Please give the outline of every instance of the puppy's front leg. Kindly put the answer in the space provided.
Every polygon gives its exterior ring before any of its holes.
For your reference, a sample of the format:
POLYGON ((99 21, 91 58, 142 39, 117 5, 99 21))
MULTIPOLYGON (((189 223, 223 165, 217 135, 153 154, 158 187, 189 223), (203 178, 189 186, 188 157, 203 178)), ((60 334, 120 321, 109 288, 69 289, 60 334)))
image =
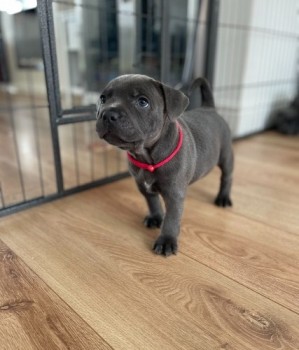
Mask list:
POLYGON ((162 226, 161 232, 154 245, 153 250, 157 254, 168 256, 172 254, 176 254, 178 248, 177 239, 180 232, 180 228, 181 218, 183 212, 183 208, 185 195, 185 191, 170 191, 166 193, 161 193, 164 200, 166 209, 165 217, 162 226))
POLYGON ((160 201, 158 193, 148 192, 145 187, 146 186, 139 184, 137 181, 137 185, 138 187, 140 192, 142 193, 146 200, 149 210, 149 214, 145 217, 144 221, 144 225, 149 228, 160 228, 163 221, 163 212, 160 201))

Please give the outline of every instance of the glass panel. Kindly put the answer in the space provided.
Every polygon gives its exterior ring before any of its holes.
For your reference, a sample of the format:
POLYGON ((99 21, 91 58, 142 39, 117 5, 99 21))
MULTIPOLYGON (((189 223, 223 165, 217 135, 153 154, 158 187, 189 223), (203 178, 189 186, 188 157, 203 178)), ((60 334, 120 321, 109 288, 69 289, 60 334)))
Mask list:
POLYGON ((174 85, 180 82, 182 78, 182 75, 185 61, 186 53, 186 47, 187 25, 187 20, 171 19, 170 22, 170 71, 169 84, 174 85))
POLYGON ((5 12, 0 12, 0 208, 56 192, 56 184, 49 116, 45 79, 41 50, 41 42, 36 7, 23 11, 13 14, 9 14, 5 12))
POLYGON ((142 0, 138 2, 139 9, 138 7, 137 10, 140 15, 137 18, 137 24, 136 28, 137 32, 136 42, 137 50, 137 60, 136 65, 139 73, 148 75, 156 79, 160 79, 161 74, 160 70, 161 48, 161 1, 147 0, 142 0))
POLYGON ((41 43, 37 12, 36 8, 35 8, 10 15, 5 12, 0 12, 0 25, 1 29, 0 38, 0 103, 1 107, 8 107, 8 93, 15 108, 19 108, 31 106, 48 106, 41 47, 41 43))
POLYGON ((161 5, 160 1, 149 0, 137 1, 128 0, 74 1, 54 1, 53 7, 57 52, 58 67, 63 110, 83 105, 95 104, 98 98, 98 93, 107 82, 118 75, 128 73, 141 73, 150 75, 156 78, 160 78, 160 69, 161 5))
POLYGON ((194 75, 194 62, 196 62, 196 66, 200 65, 197 56, 196 47, 202 38, 199 38, 202 28, 200 28, 200 6, 199 8, 200 2, 196 0, 177 0, 171 1, 170 12, 169 36, 170 43, 170 70, 169 83, 174 86, 181 87, 180 85, 190 81, 194 75))
POLYGON ((18 108, 16 109, 12 108, 8 111, 0 110, 0 182, 4 203, 6 206, 56 192, 56 182, 49 118, 49 113, 47 108, 22 109, 18 108))

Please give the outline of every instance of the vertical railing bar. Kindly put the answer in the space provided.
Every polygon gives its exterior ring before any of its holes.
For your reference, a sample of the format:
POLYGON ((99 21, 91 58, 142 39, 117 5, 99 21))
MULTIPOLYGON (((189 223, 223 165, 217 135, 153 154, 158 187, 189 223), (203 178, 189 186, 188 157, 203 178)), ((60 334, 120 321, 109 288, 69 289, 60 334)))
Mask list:
POLYGON ((53 94, 55 98, 55 106, 57 113, 58 118, 62 117, 61 97, 60 90, 59 78, 57 58, 56 51, 56 43, 54 25, 53 8, 53 4, 54 0, 40 0, 36 3, 42 2, 40 3, 45 3, 45 7, 47 23, 47 28, 48 34, 47 38, 51 56, 50 55, 52 70, 53 84, 54 89, 53 94))
POLYGON ((147 10, 146 27, 146 51, 147 55, 149 54, 150 50, 150 42, 151 26, 151 18, 152 20, 151 11, 151 0, 149 0, 147 3, 147 10))
MULTIPOLYGON (((285 92, 288 91, 288 84, 289 83, 285 82, 285 88, 281 90, 281 99, 284 99, 286 95, 287 96, 289 95, 285 92)), ((286 10, 287 8, 285 5, 284 10, 286 15, 285 17, 282 10, 281 14, 280 19, 282 21, 283 18, 287 18, 286 10)), ((288 55, 288 50, 283 50, 282 62, 288 55)), ((298 47, 297 49, 297 68, 298 66, 298 47)), ((284 65, 280 65, 280 70, 282 70, 283 66, 284 65)), ((284 43, 288 42, 289 41, 284 41, 284 43)), ((286 106, 287 105, 282 106, 285 108, 286 106)), ((297 39, 297 44, 298 42, 298 37, 297 39)), ((281 38, 282 40, 282 37, 281 38)))
MULTIPOLYGON (((232 49, 233 55, 234 55, 231 68, 235 75, 239 73, 235 71, 237 70, 236 69, 233 63, 233 61, 235 61, 237 65, 240 60, 238 60, 240 52, 241 52, 238 48, 238 33, 240 30, 236 25, 238 17, 238 6, 235 6, 233 11, 233 17, 232 15, 233 20, 237 20, 233 23, 235 24, 233 33, 232 33, 234 36, 233 41, 234 39, 234 46, 232 49)), ((232 102, 233 100, 236 107, 236 102, 234 101, 240 101, 242 90, 242 88, 238 89, 233 89, 232 92, 232 102)), ((234 127, 234 132, 236 132, 238 127, 238 123, 236 122, 240 120, 239 112, 240 114, 239 103, 238 106, 238 113, 237 115, 235 111, 235 114, 232 119, 232 124, 234 127)), ((234 81, 232 81, 232 85, 235 85, 234 81)))
POLYGON ((207 26, 207 38, 206 42, 207 46, 205 52, 206 52, 205 65, 205 76, 210 82, 212 89, 214 84, 215 62, 216 53, 217 39, 218 26, 219 10, 219 0, 210 0, 209 3, 208 15, 207 26))
POLYGON ((108 153, 107 155, 108 151, 108 147, 110 146, 107 146, 106 145, 106 149, 104 149, 104 161, 105 173, 105 177, 109 176, 108 175, 108 153))
MULTIPOLYGON (((271 53, 273 54, 269 55, 269 59, 271 59, 271 57, 274 57, 278 54, 276 53, 280 50, 276 50, 280 47, 277 45, 278 39, 279 41, 278 36, 271 36, 271 53), (272 40, 274 40, 273 43, 272 45, 272 40)), ((274 12, 273 10, 272 15, 270 21, 271 25, 275 20, 276 23, 275 18, 274 12)), ((275 90, 275 88, 274 84, 271 84, 270 87, 272 95, 275 90)), ((283 6, 285 6, 284 3, 283 6)), ((270 40, 269 37, 268 40, 270 40)), ((279 12, 280 14, 280 11, 279 12)), ((275 78, 276 80, 276 77, 275 78)))
MULTIPOLYGON (((154 11, 152 11, 151 16, 151 24, 152 30, 150 38, 150 49, 151 53, 153 53, 154 47, 153 42, 154 44, 153 39, 153 32, 154 28, 153 28, 154 26, 153 25, 155 21, 155 15, 154 11)), ((154 9, 154 5, 153 0, 152 1, 152 9, 154 9)))
MULTIPOLYGON (((227 66, 229 61, 228 58, 227 46, 224 47, 226 51, 220 52, 222 51, 218 50, 218 54, 221 57, 225 56, 224 57, 222 61, 224 62, 222 66, 225 68, 220 67, 222 68, 220 73, 219 74, 220 79, 219 80, 219 86, 228 86, 228 89, 218 91, 219 100, 221 100, 221 106, 224 107, 226 106, 224 104, 228 98, 228 92, 229 88, 227 76, 228 71, 225 69, 227 66)), ((225 27, 220 24, 222 23, 218 23, 219 28, 221 28, 222 32, 222 43, 226 43, 230 35, 231 29, 230 27, 225 27)), ((234 111, 236 110, 232 110, 229 115, 225 111, 225 117, 231 128, 233 119, 236 117, 231 115, 236 112, 234 111)), ((217 45, 216 43, 215 58, 216 58, 217 49, 217 45)), ((205 76, 207 73, 207 67, 205 67, 205 76)), ((219 48, 223 49, 223 45, 219 45, 219 48)), ((207 42, 209 39, 207 36, 207 42)), ((210 82, 209 80, 210 84, 212 84, 211 80, 210 82)), ((224 7, 224 3, 222 2, 222 3, 224 7)), ((235 132, 235 130, 232 131, 235 132)), ((208 26, 208 21, 207 24, 208 26)), ((207 60, 207 55, 206 58, 207 60)), ((215 65, 214 68, 215 70, 215 65)), ((208 46, 208 42, 207 43, 208 46)))
MULTIPOLYGON (((107 33, 108 33, 107 26, 107 17, 105 17, 105 15, 103 11, 101 11, 101 13, 100 18, 103 19, 104 17, 104 20, 100 22, 100 29, 99 27, 100 33, 102 30, 103 36, 103 50, 104 54, 103 57, 104 65, 104 69, 105 71, 108 70, 109 55, 108 48, 109 48, 108 41, 109 39, 107 33), (101 24, 102 22, 102 26, 101 24)), ((119 68, 118 66, 118 70, 119 72, 119 68)), ((107 11, 107 8, 106 9, 107 11)))
POLYGON ((58 74, 57 67, 55 45, 54 26, 53 21, 52 4, 52 0, 39 0, 37 3, 38 15, 41 35, 43 58, 46 82, 47 86, 47 93, 49 104, 50 124, 52 137, 53 157, 54 157, 56 181, 57 189, 58 193, 62 193, 64 189, 60 148, 58 129, 58 126, 56 120, 59 117, 61 109, 60 104, 60 98, 58 74))
MULTIPOLYGON (((286 95, 287 96, 289 95, 285 93, 288 91, 288 83, 286 83, 285 82, 284 87, 285 88, 281 87, 280 98, 281 101, 285 99, 286 95)), ((284 62, 284 58, 288 55, 288 50, 279 50, 283 52, 282 56, 282 60, 280 61, 284 62)), ((286 15, 285 17, 282 9, 280 19, 282 22, 283 18, 287 18, 286 15)), ((283 65, 280 65, 280 72, 282 71, 283 67, 283 65)), ((285 5, 284 9, 285 13, 287 7, 285 5)), ((285 104, 281 106, 284 108, 287 106, 285 104)), ((280 36, 280 42, 282 42, 282 36, 281 38, 280 36)), ((279 42, 278 47, 281 47, 281 43, 280 44, 279 42)), ((288 41, 284 41, 283 43, 285 44, 288 41)), ((298 62, 298 54, 297 55, 297 64, 298 62)), ((297 47, 297 51, 298 53, 298 48, 297 47)), ((298 38, 297 41, 298 43, 298 38)))
POLYGON ((11 96, 10 93, 6 96, 8 96, 9 108, 9 110, 11 125, 13 137, 13 141, 15 149, 17 161, 19 176, 21 187, 23 199, 23 201, 26 201, 26 196, 24 184, 24 180, 22 171, 20 157, 16 132, 14 118, 14 114, 11 100, 11 96))
POLYGON ((72 124, 72 129, 73 143, 74 155, 75 163, 76 177, 77 185, 79 185, 79 170, 78 157, 77 140, 76 124, 72 124))
MULTIPOLYGON (((96 156, 95 155, 95 148, 93 148, 92 153, 92 168, 93 180, 98 179, 98 177, 96 175, 95 166, 95 162, 99 161, 98 160, 96 156)), ((95 137, 93 134, 93 129, 91 126, 91 129, 92 139, 94 143, 95 137)))
POLYGON ((94 181, 94 151, 93 144, 94 146, 93 139, 93 134, 92 123, 89 122, 88 124, 89 128, 90 148, 90 164, 91 180, 94 181))
MULTIPOLYGON (((228 20, 231 24, 231 28, 229 32, 230 52, 232 52, 235 54, 234 50, 235 46, 235 38, 236 26, 234 22, 234 10, 233 10, 231 11, 230 11, 228 20)), ((228 63, 224 66, 228 68, 226 70, 228 73, 228 85, 232 86, 234 85, 233 80, 233 73, 232 75, 234 65, 234 61, 235 57, 229 57, 228 63)), ((233 105, 236 111, 236 107, 234 99, 235 90, 230 90, 229 93, 229 99, 233 105)), ((214 9, 209 8, 209 12, 210 12, 209 16, 209 21, 211 21, 210 16, 211 18, 211 13, 214 9)), ((234 122, 234 119, 231 121, 234 122)))
MULTIPOLYGON (((202 0, 198 0, 197 8, 196 21, 192 22, 192 38, 187 38, 185 53, 184 62, 182 72, 181 82, 181 86, 183 86, 189 83, 192 78, 192 71, 194 67, 195 53, 196 42, 198 29, 200 25, 200 14, 202 10, 202 0)), ((188 19, 188 17, 186 23, 188 29, 188 19)))
MULTIPOLYGON (((261 37, 262 47, 261 52, 263 60, 263 64, 261 67, 261 68, 263 72, 264 64, 264 60, 267 54, 268 45, 268 39, 266 34, 264 33, 260 33, 261 37)), ((260 100, 257 104, 261 106, 265 106, 264 101, 265 103, 265 97, 267 94, 270 88, 271 87, 263 87, 260 94, 259 99, 260 100)), ((257 113, 263 113, 263 107, 262 107, 258 109, 257 113)), ((262 126, 259 122, 259 126, 258 127, 260 128, 262 126)), ((265 122, 262 123, 265 124, 265 122)), ((251 113, 253 113, 252 111, 251 113)))
POLYGON ((161 57, 161 71, 160 73, 162 82, 166 83, 169 81, 170 59, 170 48, 169 23, 170 19, 169 10, 169 0, 162 0, 161 4, 162 8, 162 23, 161 28, 162 32, 161 37, 161 45, 160 49, 161 57))
POLYGON ((2 204, 2 208, 0 209, 4 209, 6 206, 5 205, 4 196, 2 190, 2 185, 0 181, 0 199, 2 204))
POLYGON ((32 73, 31 71, 27 73, 27 79, 28 87, 30 95, 30 102, 31 106, 32 118, 34 126, 34 132, 35 144, 38 160, 38 168, 40 181, 40 185, 43 197, 45 193, 43 181, 43 174, 41 162, 41 157, 40 146, 38 129, 37 122, 37 118, 36 109, 34 108, 35 104, 34 89, 34 82, 32 78, 32 73))
POLYGON ((117 159, 118 164, 117 171, 120 172, 121 170, 121 157, 122 151, 120 150, 118 150, 117 159))
POLYGON ((137 69, 137 71, 141 71, 140 70, 142 59, 142 36, 141 32, 142 24, 142 14, 141 1, 137 1, 136 4, 135 25, 136 23, 136 36, 135 55, 135 60, 133 68, 137 69))

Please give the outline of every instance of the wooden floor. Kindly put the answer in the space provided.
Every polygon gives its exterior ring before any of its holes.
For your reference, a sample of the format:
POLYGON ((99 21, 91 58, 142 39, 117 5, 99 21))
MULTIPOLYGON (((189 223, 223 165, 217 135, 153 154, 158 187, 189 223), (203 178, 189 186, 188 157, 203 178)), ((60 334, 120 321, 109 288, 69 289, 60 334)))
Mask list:
POLYGON ((141 223, 146 211, 145 205, 132 180, 128 179, 79 194, 1 219, 0 224, 0 350, 55 349, 143 349, 201 349, 205 350, 216 349, 236 350, 299 349, 299 139, 270 133, 235 143, 236 165, 233 192, 234 207, 230 209, 217 208, 212 203, 218 189, 219 173, 217 169, 189 189, 182 224, 179 253, 167 259, 153 254, 150 249, 158 231, 145 229, 141 223))

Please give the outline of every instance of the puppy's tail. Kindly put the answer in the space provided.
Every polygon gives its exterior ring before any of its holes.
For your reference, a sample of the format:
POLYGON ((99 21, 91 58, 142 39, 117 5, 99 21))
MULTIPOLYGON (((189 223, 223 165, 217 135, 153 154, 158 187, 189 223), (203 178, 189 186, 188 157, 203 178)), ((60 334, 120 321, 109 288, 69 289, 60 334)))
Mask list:
POLYGON ((191 87, 190 87, 188 92, 188 96, 190 96, 192 92, 195 88, 199 88, 201 93, 202 99, 202 106, 205 107, 215 107, 215 105, 213 95, 210 86, 209 82, 204 78, 197 78, 192 82, 191 87))

